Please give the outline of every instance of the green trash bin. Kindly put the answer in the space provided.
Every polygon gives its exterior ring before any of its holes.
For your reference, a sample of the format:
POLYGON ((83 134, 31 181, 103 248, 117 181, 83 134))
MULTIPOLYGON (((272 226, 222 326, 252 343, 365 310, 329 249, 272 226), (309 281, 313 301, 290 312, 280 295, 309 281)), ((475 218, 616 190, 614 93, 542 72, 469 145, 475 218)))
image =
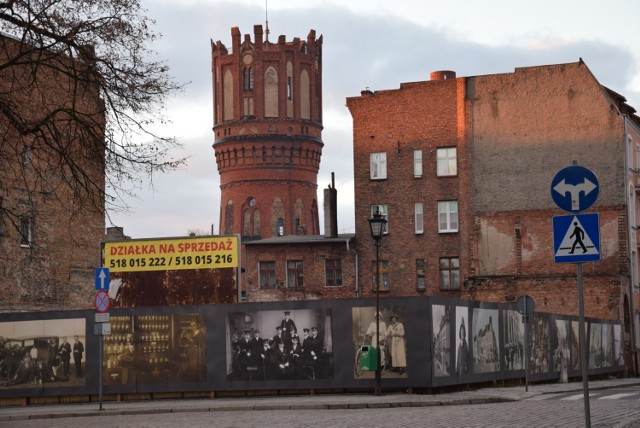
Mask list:
POLYGON ((360 369, 367 371, 373 371, 377 370, 377 348, 373 346, 362 346, 360 352, 361 352, 360 365, 360 369))

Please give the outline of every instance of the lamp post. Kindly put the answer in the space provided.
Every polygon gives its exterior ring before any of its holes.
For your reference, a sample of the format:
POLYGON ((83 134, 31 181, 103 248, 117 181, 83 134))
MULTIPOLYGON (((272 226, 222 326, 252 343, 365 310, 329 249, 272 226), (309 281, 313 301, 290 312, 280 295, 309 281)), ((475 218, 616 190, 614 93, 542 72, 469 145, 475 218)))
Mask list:
POLYGON ((379 332, 380 326, 380 302, 379 298, 380 284, 380 263, 379 256, 380 242, 384 232, 387 221, 383 215, 377 209, 372 218, 368 219, 372 236, 374 240, 376 248, 376 278, 375 282, 376 300, 376 354, 377 364, 375 374, 375 395, 381 395, 381 357, 379 340, 380 336, 379 332))

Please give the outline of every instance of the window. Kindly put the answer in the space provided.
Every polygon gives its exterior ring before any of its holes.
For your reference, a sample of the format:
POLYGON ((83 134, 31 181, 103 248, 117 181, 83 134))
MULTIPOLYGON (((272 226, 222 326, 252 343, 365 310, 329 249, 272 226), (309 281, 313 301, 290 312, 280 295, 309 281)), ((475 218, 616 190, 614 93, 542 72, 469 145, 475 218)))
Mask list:
POLYGON ((424 227, 423 204, 421 203, 415 203, 414 217, 415 221, 415 234, 422 234, 424 231, 424 227))
POLYGON ((244 91, 249 91, 253 90, 253 71, 252 67, 245 67, 243 71, 243 87, 244 91))
POLYGON ((243 240, 258 239, 260 238, 260 212, 256 205, 256 200, 251 196, 244 205, 242 229, 243 231, 242 238, 243 240))
POLYGON ((292 100, 292 78, 293 77, 289 76, 287 78, 287 98, 288 100, 292 100))
POLYGON ((27 216, 23 216, 19 218, 20 224, 19 223, 20 230, 20 245, 24 247, 30 247, 33 242, 32 225, 32 221, 31 217, 27 216))
POLYGON ((287 288, 304 287, 303 276, 303 261, 287 261, 287 288))
POLYGON ((426 261, 423 259, 416 259, 416 289, 419 291, 425 291, 426 289, 425 271, 426 261))
POLYGON ((261 261, 259 264, 259 286, 261 289, 276 288, 276 275, 275 262, 271 261, 261 261))
POLYGON ((388 205, 371 205, 371 212, 370 214, 372 218, 374 216, 373 215, 377 213, 382 214, 387 221, 384 226, 384 234, 388 234, 388 225, 389 227, 388 218, 388 205))
MULTIPOLYGON (((379 291, 389 291, 389 282, 388 277, 389 265, 387 260, 379 260, 379 274, 380 272, 379 281, 379 291)), ((376 289, 376 263, 375 259, 372 263, 372 289, 375 293, 376 289)))
POLYGON ((437 176, 453 176, 457 174, 457 150, 454 146, 450 148, 441 148, 437 149, 437 176))
POLYGON ((32 159, 32 149, 29 147, 24 147, 22 151, 21 158, 22 165, 25 166, 31 165, 32 159))
POLYGON ((386 162, 386 153, 382 152, 378 153, 370 153, 370 177, 372 180, 387 179, 386 162))
POLYGON ((342 286, 342 276, 341 259, 326 259, 325 262, 326 286, 342 286))
POLYGON ((422 150, 414 150, 414 177, 422 177, 422 150))
POLYGON ((459 258, 440 258, 440 289, 445 290, 460 290, 460 285, 459 258))
POLYGON ((458 232, 458 206, 457 201, 439 201, 438 204, 438 229, 440 233, 453 232, 458 232))

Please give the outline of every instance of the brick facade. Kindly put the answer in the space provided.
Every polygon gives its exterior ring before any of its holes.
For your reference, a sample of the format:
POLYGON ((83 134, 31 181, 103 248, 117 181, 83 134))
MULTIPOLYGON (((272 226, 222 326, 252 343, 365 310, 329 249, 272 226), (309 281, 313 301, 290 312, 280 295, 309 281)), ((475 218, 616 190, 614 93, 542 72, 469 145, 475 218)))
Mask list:
POLYGON ((302 300, 324 300, 338 298, 348 298, 359 297, 361 293, 355 271, 357 258, 353 235, 344 235, 339 237, 331 238, 319 236, 311 237, 281 237, 246 243, 246 270, 245 275, 247 295, 247 301, 253 302, 302 300), (260 262, 274 262, 276 281, 275 286, 260 286, 260 262), (290 275, 287 271, 287 262, 301 261, 303 272, 303 286, 292 286, 288 281, 290 275), (327 260, 340 260, 340 276, 343 281, 339 284, 327 284, 326 265, 327 260))
MULTIPOLYGON (((68 184, 69 177, 61 177, 57 148, 49 148, 40 137, 25 138, 6 120, 2 125, 4 140, 11 143, 0 145, 0 202, 4 214, 0 214, 0 311, 15 311, 90 308, 95 291, 93 285, 93 268, 99 264, 99 242, 104 236, 104 151, 101 145, 79 148, 95 143, 78 138, 59 141, 67 154, 78 154, 74 161, 86 172, 97 190, 93 195, 81 196, 68 184), (22 220, 30 224, 29 238, 25 241, 20 231, 22 220), (88 158, 93 149, 97 154, 88 158)), ((4 68, 0 77, 5 107, 18 110, 23 119, 37 121, 41 114, 59 109, 63 111, 73 102, 79 114, 91 115, 100 128, 104 123, 103 105, 96 90, 79 85, 72 79, 54 71, 54 67, 40 66, 35 74, 31 74, 29 62, 25 65, 4 68)), ((25 46, 10 38, 1 37, 3 64, 25 46)), ((64 124, 60 122, 58 131, 74 135, 73 123, 64 124)))
POLYGON ((317 178, 322 152, 322 37, 317 39, 312 29, 305 41, 297 38, 288 43, 282 35, 275 44, 263 34, 262 26, 254 26, 254 41, 246 34, 243 41, 238 27, 232 29, 232 53, 219 41, 211 44, 214 93, 214 148, 221 184, 220 234, 239 233, 244 241, 287 235, 319 235, 317 189, 317 178))
MULTIPOLYGON (((602 261, 583 265, 586 316, 622 320, 630 293, 627 209, 625 186, 626 114, 616 94, 600 85, 583 62, 567 64, 516 69, 514 73, 458 78, 451 72, 433 73, 430 81, 403 83, 398 90, 363 91, 360 96, 346 99, 354 122, 354 152, 356 236, 367 236, 371 205, 387 205, 389 230, 382 240, 380 259, 389 261, 389 295, 416 295, 416 259, 426 259, 426 294, 495 302, 512 302, 524 293, 534 298, 540 311, 576 315, 578 309, 575 265, 554 263, 551 217, 566 214, 557 208, 550 197, 550 183, 557 171, 575 162, 593 170, 600 181, 600 197, 592 210, 600 214, 602 261), (440 259, 458 256, 460 263, 460 290, 441 290, 440 259), (438 201, 458 201, 458 232, 438 233, 438 201), (453 176, 436 176, 436 149, 455 146, 457 158, 457 174, 453 176), (371 179, 370 153, 386 153, 387 178, 371 179), (414 222, 415 203, 424 205, 424 233, 416 233, 414 222), (421 150, 423 175, 414 177, 414 150, 421 150)), ((372 290, 371 264, 375 257, 373 242, 361 238, 357 243, 360 276, 365 290, 372 290)), ((637 127, 637 117, 633 115, 629 126, 637 127)))

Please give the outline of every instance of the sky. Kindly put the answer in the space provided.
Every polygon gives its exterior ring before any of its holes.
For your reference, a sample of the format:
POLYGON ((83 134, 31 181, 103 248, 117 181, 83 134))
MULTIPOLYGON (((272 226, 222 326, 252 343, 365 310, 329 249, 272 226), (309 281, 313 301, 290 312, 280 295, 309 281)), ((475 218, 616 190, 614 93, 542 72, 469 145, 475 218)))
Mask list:
POLYGON ((190 158, 184 168, 151 178, 137 190, 135 198, 124 200, 130 210, 125 213, 110 213, 106 226, 123 226, 125 234, 133 238, 171 237, 219 232, 220 205, 220 183, 213 150, 213 116, 210 42, 220 41, 231 50, 231 27, 238 27, 243 35, 250 34, 253 42, 253 26, 269 22, 270 40, 275 42, 281 34, 290 42, 296 37, 305 39, 312 28, 323 37, 323 153, 317 182, 319 208, 323 207, 323 189, 327 188, 334 172, 338 198, 338 233, 355 232, 352 140, 352 121, 345 98, 357 96, 366 88, 377 90, 398 89, 402 82, 426 81, 433 70, 453 70, 460 77, 512 72, 519 67, 576 62, 581 57, 600 83, 626 97, 629 104, 640 110, 640 0, 540 0, 529 2, 502 0, 444 2, 429 0, 350 0, 346 1, 324 0, 230 0, 141 0, 142 6, 156 23, 155 30, 163 36, 151 47, 170 68, 170 73, 178 82, 187 83, 185 90, 168 100, 165 114, 171 123, 161 129, 168 135, 175 136, 184 147, 173 156, 190 158))

